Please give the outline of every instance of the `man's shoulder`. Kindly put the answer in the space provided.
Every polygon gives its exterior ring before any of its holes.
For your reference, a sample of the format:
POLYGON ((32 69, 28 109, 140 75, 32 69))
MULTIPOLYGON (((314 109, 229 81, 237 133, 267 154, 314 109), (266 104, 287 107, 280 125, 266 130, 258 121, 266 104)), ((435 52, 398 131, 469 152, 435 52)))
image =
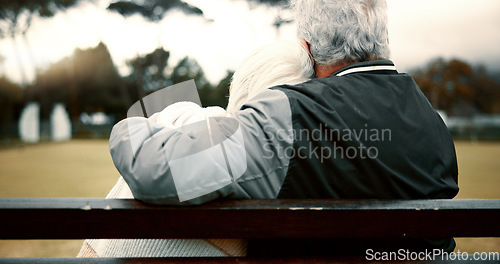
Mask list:
POLYGON ((330 93, 341 93, 347 96, 353 91, 355 95, 360 90, 366 90, 370 93, 376 93, 377 91, 376 87, 387 87, 387 85, 394 87, 400 87, 400 89, 405 89, 410 86, 413 87, 418 87, 411 76, 411 75, 394 71, 377 72, 362 72, 353 74, 338 76, 334 74, 326 78, 314 78, 302 83, 291 85, 280 85, 270 88, 270 89, 283 91, 287 96, 297 96, 298 94, 307 95, 312 95, 330 93))

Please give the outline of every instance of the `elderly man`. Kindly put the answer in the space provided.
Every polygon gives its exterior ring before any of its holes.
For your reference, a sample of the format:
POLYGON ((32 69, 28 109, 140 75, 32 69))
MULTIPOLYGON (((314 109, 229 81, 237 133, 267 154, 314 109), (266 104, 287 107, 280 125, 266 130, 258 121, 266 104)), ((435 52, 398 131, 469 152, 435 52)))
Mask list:
MULTIPOLYGON (((453 141, 443 122, 410 76, 398 72, 389 57, 386 5, 384 1, 372 0, 297 0, 293 2, 295 8, 298 35, 313 59, 316 78, 301 84, 276 86, 261 92, 228 117, 222 118, 209 118, 182 130, 174 129, 137 118, 123 120, 114 127, 110 140, 111 153, 116 166, 129 185, 135 197, 147 202, 163 204, 197 204, 219 198, 278 198, 421 199, 453 198, 457 193, 457 164, 453 141)), ((434 248, 453 251, 455 244, 452 238, 443 239, 331 240, 310 241, 306 240, 253 240, 248 243, 248 255, 299 255, 364 254, 367 249, 386 251, 402 248, 417 251, 434 248)))

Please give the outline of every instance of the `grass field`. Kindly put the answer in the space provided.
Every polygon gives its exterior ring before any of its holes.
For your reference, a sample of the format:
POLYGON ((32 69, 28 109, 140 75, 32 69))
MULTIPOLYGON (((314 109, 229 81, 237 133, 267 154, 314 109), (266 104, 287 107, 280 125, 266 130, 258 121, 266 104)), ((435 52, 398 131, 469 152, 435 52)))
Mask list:
MULTIPOLYGON (((107 141, 91 140, 74 140, 69 142, 62 143, 42 144, 16 147, 0 151, 0 197, 104 197, 120 176, 114 167, 109 153, 107 141)), ((500 143, 485 143, 457 142, 456 146, 459 163, 459 185, 461 189, 457 198, 495 198, 500 199, 500 165, 499 161, 500 153, 500 143)), ((58 240, 54 241, 40 240, 26 241, 18 240, 0 241, 0 257, 71 257, 76 255, 81 245, 82 240, 58 240)), ((494 238, 458 238, 456 248, 469 253, 478 252, 500 251, 500 239, 494 238)))

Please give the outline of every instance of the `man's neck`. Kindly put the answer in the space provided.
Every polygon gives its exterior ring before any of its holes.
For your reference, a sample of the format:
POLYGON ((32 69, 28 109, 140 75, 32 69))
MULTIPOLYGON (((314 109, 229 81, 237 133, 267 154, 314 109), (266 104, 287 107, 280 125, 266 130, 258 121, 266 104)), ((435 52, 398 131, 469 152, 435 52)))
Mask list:
MULTIPOLYGON (((332 65, 320 65, 316 64, 314 65, 315 75, 316 78, 326 78, 330 76, 334 73, 352 64, 357 63, 355 62, 348 62, 342 61, 332 65)), ((368 61, 380 60, 383 59, 378 57, 375 57, 365 60, 368 61)))
POLYGON ((352 64, 353 63, 340 63, 342 64, 326 65, 314 65, 315 75, 316 78, 326 78, 330 76, 334 73, 343 68, 348 66, 352 64))

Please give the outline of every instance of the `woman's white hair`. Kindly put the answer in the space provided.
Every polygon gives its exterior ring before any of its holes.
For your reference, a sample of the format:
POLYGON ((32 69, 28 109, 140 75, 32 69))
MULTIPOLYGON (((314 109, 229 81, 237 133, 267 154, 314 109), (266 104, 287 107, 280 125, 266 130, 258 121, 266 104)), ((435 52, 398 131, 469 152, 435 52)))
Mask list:
POLYGON ((364 61, 375 59, 389 59, 389 50, 387 24, 387 16, 386 12, 387 6, 385 0, 291 0, 295 13, 295 18, 297 25, 297 34, 300 39, 304 39, 309 43, 312 56, 317 64, 322 65, 333 65, 339 63, 348 63, 364 61))
POLYGON ((277 85, 286 84, 292 85, 304 82, 313 77, 314 73, 313 64, 306 48, 298 42, 278 42, 264 46, 254 51, 248 56, 243 61, 236 69, 232 79, 230 96, 227 111, 232 112, 239 110, 243 104, 266 88, 270 88, 277 85))

